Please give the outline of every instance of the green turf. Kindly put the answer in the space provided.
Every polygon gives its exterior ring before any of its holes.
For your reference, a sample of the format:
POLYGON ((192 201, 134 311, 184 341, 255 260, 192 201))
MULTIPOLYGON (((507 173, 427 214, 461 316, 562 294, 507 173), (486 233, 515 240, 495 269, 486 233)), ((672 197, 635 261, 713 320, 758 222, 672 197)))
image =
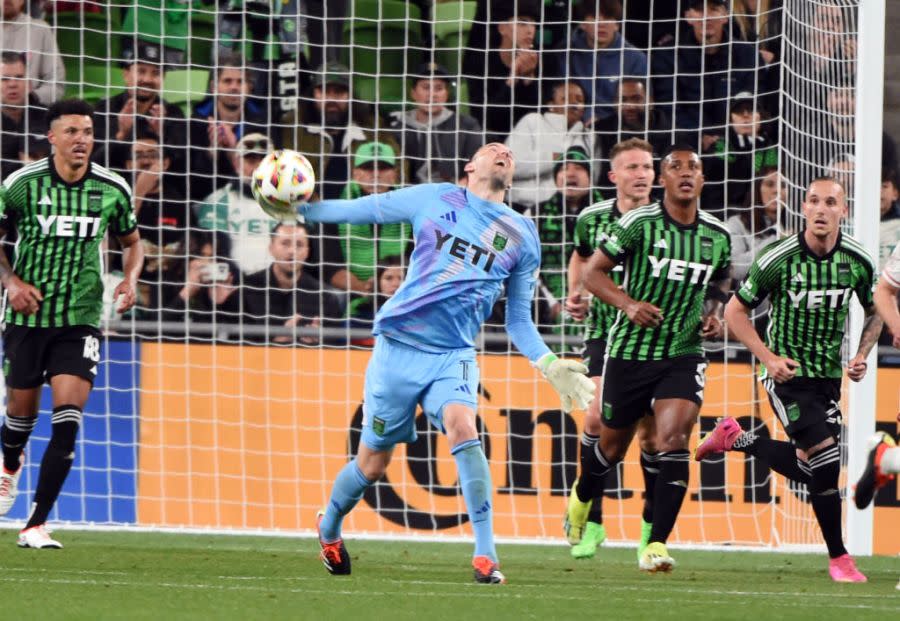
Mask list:
POLYGON ((395 542, 348 541, 354 567, 352 577, 331 577, 316 558, 317 542, 307 539, 92 532, 61 530, 55 534, 67 548, 58 552, 15 549, 15 532, 0 529, 1 618, 19 621, 30 619, 339 619, 494 620, 555 619, 682 619, 708 621, 731 619, 876 619, 893 618, 900 609, 900 592, 894 589, 900 570, 900 560, 882 557, 861 559, 860 566, 871 582, 861 585, 834 584, 828 579, 824 556, 736 552, 672 552, 679 565, 673 574, 651 576, 638 573, 633 549, 602 548, 594 560, 572 561, 567 547, 501 545, 502 565, 510 584, 499 586, 471 584, 468 545, 395 542))

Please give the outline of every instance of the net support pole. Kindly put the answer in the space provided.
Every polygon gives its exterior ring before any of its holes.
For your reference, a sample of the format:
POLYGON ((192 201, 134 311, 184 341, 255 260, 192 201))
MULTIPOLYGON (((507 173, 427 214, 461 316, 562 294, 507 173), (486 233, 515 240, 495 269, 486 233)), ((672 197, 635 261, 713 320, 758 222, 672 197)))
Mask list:
MULTIPOLYGON (((885 2, 881 0, 861 0, 859 5, 857 47, 857 77, 855 98, 856 154, 853 226, 854 236, 877 261, 878 255, 880 204, 880 179, 881 171, 885 38, 885 2)), ((875 431, 877 348, 873 348, 868 360, 869 371, 863 381, 856 383, 850 382, 849 393, 848 456, 847 499, 852 498, 852 485, 864 469, 866 441, 875 431)), ((871 555, 873 547, 873 511, 871 507, 861 511, 851 502, 847 502, 847 546, 850 553, 856 555, 871 555)), ((850 356, 854 355, 863 326, 863 313, 860 305, 853 303, 850 317, 850 356)))

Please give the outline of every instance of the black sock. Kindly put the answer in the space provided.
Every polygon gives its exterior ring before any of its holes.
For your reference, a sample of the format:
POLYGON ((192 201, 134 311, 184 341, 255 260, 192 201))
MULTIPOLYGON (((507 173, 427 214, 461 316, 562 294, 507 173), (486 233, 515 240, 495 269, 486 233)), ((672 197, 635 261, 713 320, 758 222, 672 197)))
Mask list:
POLYGON ((655 486, 653 521, 649 542, 658 542, 665 543, 674 526, 686 493, 689 477, 689 471, 690 453, 685 449, 677 450, 659 453, 659 471, 655 486))
POLYGON ((751 431, 745 431, 735 442, 732 449, 749 454, 767 462, 772 470, 794 481, 808 485, 810 481, 810 474, 808 465, 797 458, 795 446, 789 442, 775 440, 758 436, 751 431))
POLYGON ((73 463, 76 438, 81 420, 81 409, 72 405, 65 405, 54 408, 52 418, 52 435, 42 459, 40 471, 34 499, 35 506, 25 528, 29 528, 44 524, 58 496, 73 463))
POLYGON ((810 457, 809 463, 811 468, 811 481, 809 485, 809 491, 811 503, 825 540, 830 558, 835 558, 848 553, 842 541, 841 510, 841 498, 838 488, 840 469, 840 451, 838 445, 833 445, 810 457))
POLYGON ((594 442, 591 448, 585 447, 581 448, 585 457, 582 463, 582 472, 576 485, 576 494, 581 502, 588 502, 603 493, 607 473, 611 470, 613 464, 604 456, 600 450, 598 442, 594 442))
POLYGON ((3 466, 9 472, 16 472, 20 466, 20 457, 31 433, 37 422, 37 417, 24 418, 12 417, 7 413, 6 418, 0 429, 0 444, 2 444, 3 458, 3 466))
MULTIPOLYGON (((580 468, 583 474, 586 469, 585 461, 587 453, 589 453, 598 440, 598 436, 583 432, 581 437, 580 454, 580 468)), ((593 499, 588 516, 588 521, 602 524, 602 494, 593 499)))
POLYGON ((648 453, 641 449, 640 461, 645 487, 645 497, 642 515, 643 522, 653 523, 653 511, 656 483, 659 472, 659 453, 648 453))
POLYGON ((603 522, 602 510, 603 496, 601 495, 593 499, 591 503, 591 507, 588 516, 588 521, 598 524, 602 524, 603 522))

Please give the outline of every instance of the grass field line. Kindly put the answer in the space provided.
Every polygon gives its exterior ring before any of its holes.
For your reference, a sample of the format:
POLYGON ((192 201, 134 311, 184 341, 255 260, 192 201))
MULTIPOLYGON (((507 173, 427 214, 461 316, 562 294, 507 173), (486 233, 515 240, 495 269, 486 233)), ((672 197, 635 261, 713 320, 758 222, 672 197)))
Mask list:
MULTIPOLYGON (((375 591, 362 588, 355 590, 327 588, 281 588, 270 585, 162 582, 57 578, 42 577, 40 582, 61 585, 136 587, 141 588, 154 587, 166 589, 230 591, 305 594, 396 597, 398 591, 375 591)), ((720 604, 729 603, 729 599, 714 599, 715 596, 733 597, 804 597, 809 594, 802 592, 753 591, 686 588, 668 584, 659 584, 658 591, 649 590, 645 587, 603 584, 602 587, 607 598, 612 592, 641 592, 645 599, 668 600, 675 596, 696 596, 706 602, 720 604)), ((414 586, 446 586, 462 588, 465 592, 429 591, 405 591, 405 596, 430 597, 479 597, 520 599, 526 597, 537 584, 508 584, 501 587, 486 588, 472 583, 436 581, 383 579, 368 579, 366 583, 385 583, 414 586), (523 589, 529 589, 528 593, 517 593, 523 589)), ((873 610, 896 611, 896 606, 878 606, 866 604, 846 604, 822 599, 852 598, 884 600, 886 596, 845 593, 820 593, 815 593, 815 598, 800 602, 779 601, 777 607, 838 608, 852 610, 866 609, 873 610)), ((581 596, 565 592, 543 594, 542 599, 595 601, 595 596, 581 596)), ((29 583, 34 582, 26 577, 0 576, 0 582, 29 583)), ((338 582, 330 576, 323 576, 321 580, 311 578, 311 582, 338 582)), ((259 578, 256 576, 219 576, 219 578, 259 578)), ((309 580, 297 577, 289 579, 299 581, 309 580)))
POLYGON ((43 574, 48 573, 66 573, 98 575, 121 575, 125 576, 130 575, 129 572, 109 570, 82 570, 38 568, 8 567, 4 567, 1 571, 6 572, 41 573, 43 574))

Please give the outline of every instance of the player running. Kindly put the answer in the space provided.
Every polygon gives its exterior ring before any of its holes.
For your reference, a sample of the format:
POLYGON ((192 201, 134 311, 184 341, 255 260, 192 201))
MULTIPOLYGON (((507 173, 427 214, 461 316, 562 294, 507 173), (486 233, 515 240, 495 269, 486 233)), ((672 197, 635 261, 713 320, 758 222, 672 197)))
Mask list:
POLYGON ((693 147, 675 145, 661 162, 660 181, 665 193, 662 203, 634 209, 620 218, 589 263, 584 286, 603 301, 619 309, 610 333, 602 392, 600 437, 588 453, 583 475, 599 481, 624 458, 639 420, 648 413, 655 415, 659 470, 655 484, 652 526, 647 545, 639 559, 639 567, 647 572, 670 571, 674 565, 665 545, 681 507, 689 478, 688 441, 702 405, 706 366, 701 339, 720 335, 722 326, 718 316, 730 273, 730 238, 724 223, 697 208, 703 185, 702 163, 693 147), (624 290, 609 275, 619 263, 625 266, 624 290))
MULTIPOLYGON (((569 495, 564 528, 574 558, 592 558, 606 536, 602 518, 602 504, 605 481, 583 475, 586 456, 596 443, 600 432, 600 397, 608 334, 616 317, 617 309, 594 298, 583 295, 582 276, 588 261, 618 219, 635 208, 649 204, 654 174, 652 147, 648 142, 634 138, 615 144, 609 153, 611 165, 610 180, 616 185, 616 198, 600 202, 585 209, 578 216, 575 232, 575 249, 570 260, 567 274, 569 295, 566 301, 566 310, 576 322, 587 318, 584 359, 589 375, 596 385, 595 397, 585 414, 580 457, 582 473, 569 495)), ((654 418, 647 416, 640 419, 637 432, 641 451, 640 459, 646 490, 638 558, 646 545, 652 521, 653 494, 657 470, 654 418)), ((624 267, 618 264, 609 275, 618 286, 622 286, 624 267)))
MULTIPOLYGON (((893 437, 879 431, 870 440, 870 448, 865 469, 855 486, 855 504, 860 509, 864 509, 871 503, 877 490, 895 478, 900 471, 900 451, 893 437)), ((900 349, 900 311, 898 307, 897 298, 900 293, 900 243, 894 249, 883 270, 873 296, 875 305, 878 313, 893 336, 893 346, 900 349)), ((900 591, 900 581, 896 588, 900 591)))
POLYGON ((5 515, 14 504, 25 446, 37 420, 42 384, 49 382, 52 395, 52 434, 42 459, 32 512, 17 541, 21 548, 62 548, 61 544, 50 537, 44 526, 72 465, 82 411, 91 390, 100 358, 100 320, 103 290, 100 247, 108 228, 124 247, 124 279, 115 289, 114 296, 121 299, 117 311, 124 312, 135 304, 135 284, 142 267, 143 251, 132 206, 130 188, 123 178, 90 161, 94 143, 92 107, 82 100, 63 100, 50 105, 48 139, 55 149, 52 156, 27 165, 8 176, 0 187, 0 236, 15 228, 18 234, 14 268, 0 247, 0 278, 5 290, 4 369, 7 391, 7 413, 0 431, 4 462, 0 478, 0 515, 5 515))
POLYGON ((379 223, 411 222, 416 243, 405 282, 378 313, 375 324, 376 344, 366 372, 363 427, 358 453, 337 475, 330 498, 317 523, 323 563, 331 574, 350 574, 350 558, 341 537, 341 523, 363 495, 385 472, 396 443, 416 441, 414 418, 418 403, 434 426, 446 434, 457 465, 461 487, 475 537, 473 564, 476 583, 504 583, 492 535, 492 487, 489 467, 475 427, 479 374, 473 341, 506 284, 506 327, 513 344, 538 367, 560 395, 564 409, 585 408, 593 396, 593 384, 584 374, 588 370, 578 362, 559 359, 544 344, 532 320, 531 307, 540 259, 540 244, 534 224, 502 203, 516 167, 512 152, 501 143, 484 145, 465 167, 468 178, 467 190, 451 184, 424 184, 360 199, 325 201, 301 208, 302 216, 313 222, 379 223))
POLYGON ((877 340, 882 323, 875 313, 872 295, 875 267, 873 260, 858 242, 840 231, 840 224, 847 212, 844 188, 832 177, 821 177, 810 183, 803 207, 806 222, 804 230, 769 245, 757 255, 744 282, 729 302, 725 313, 730 332, 762 362, 760 377, 773 409, 792 442, 764 439, 751 431, 743 432, 735 419, 725 418, 699 443, 695 456, 699 461, 719 451, 738 450, 763 459, 777 472, 808 487, 811 504, 828 548, 830 577, 837 582, 866 582, 842 543, 841 498, 839 489, 841 416, 839 405, 842 372, 841 349, 851 296, 854 292, 867 314, 856 355, 848 362, 848 377, 859 382, 866 374, 866 357, 877 340), (748 314, 768 296, 772 300, 765 343, 758 335, 748 314))

